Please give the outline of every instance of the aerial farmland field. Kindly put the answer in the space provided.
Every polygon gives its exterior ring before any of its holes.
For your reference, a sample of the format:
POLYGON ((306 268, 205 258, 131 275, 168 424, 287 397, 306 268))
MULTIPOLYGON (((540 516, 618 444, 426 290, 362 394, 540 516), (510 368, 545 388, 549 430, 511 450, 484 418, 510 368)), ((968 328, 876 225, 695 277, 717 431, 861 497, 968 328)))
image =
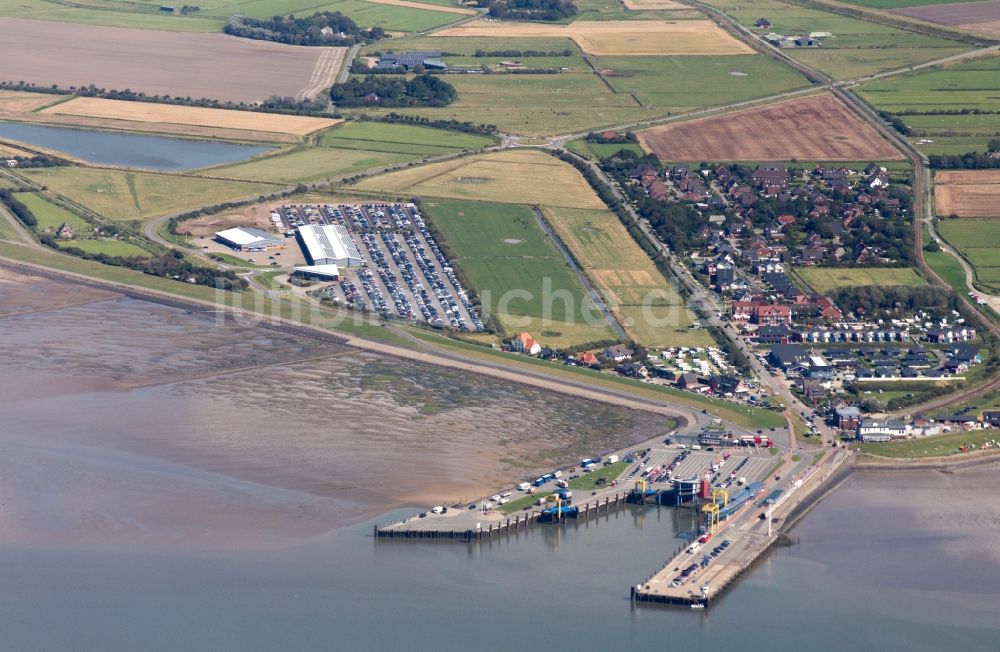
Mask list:
POLYGON ((207 177, 288 184, 307 183, 319 181, 416 159, 420 155, 322 147, 295 148, 234 165, 202 169, 197 174, 207 177))
POLYGON ((429 164, 364 179, 355 186, 360 190, 392 193, 404 196, 423 196, 507 203, 596 208, 604 208, 603 204, 578 171, 571 166, 549 155, 536 150, 509 150, 429 164))
POLYGON ((977 281, 992 292, 1000 291, 1000 219, 972 219, 942 220, 938 222, 937 229, 941 236, 964 257, 973 268, 977 281))
POLYGON ((957 215, 961 217, 1000 217, 1000 170, 964 170, 960 171, 940 170, 935 173, 935 209, 939 216, 957 215))
POLYGON ((830 32, 834 37, 822 39, 822 48, 786 48, 784 53, 837 79, 846 79, 941 58, 967 50, 969 46, 963 43, 819 10, 777 0, 707 0, 709 4, 725 12, 749 29, 753 29, 755 20, 766 15, 773 24, 766 30, 756 30, 760 35, 766 31, 786 35, 808 34, 812 32, 830 32))
POLYGON ((657 56, 677 54, 684 55, 733 55, 754 53, 751 48, 730 35, 713 22, 705 20, 683 21, 578 21, 565 25, 548 25, 533 23, 508 23, 504 22, 474 23, 450 28, 437 32, 438 37, 491 37, 499 39, 540 37, 553 38, 564 37, 572 39, 585 52, 596 55, 608 55, 657 56))
POLYGON ((110 89, 142 91, 149 95, 166 95, 234 101, 258 101, 273 95, 294 96, 300 93, 313 96, 332 83, 343 60, 345 48, 306 48, 238 38, 220 34, 183 34, 4 18, 0 18, 0 55, 4 79, 22 80, 44 86, 55 84, 66 87, 92 84, 110 89))
POLYGON ((547 347, 570 347, 613 338, 614 334, 606 323, 584 321, 583 310, 597 318, 599 313, 586 296, 584 288, 552 241, 547 238, 530 207, 518 205, 449 200, 428 200, 423 204, 432 222, 444 237, 449 249, 490 314, 496 319, 505 338, 528 330, 547 347))
POLYGON ((690 328, 694 318, 674 288, 626 230, 617 217, 609 211, 546 206, 543 210, 546 219, 599 291, 630 337, 647 346, 710 346, 713 339, 704 331, 690 328))
POLYGON ((186 106, 115 100, 91 97, 76 97, 41 110, 41 113, 112 119, 145 123, 221 127, 242 130, 278 133, 301 136, 329 127, 340 122, 335 119, 186 106))
POLYGON ((178 213, 207 205, 236 199, 249 198, 278 190, 279 186, 247 182, 206 179, 191 176, 80 167, 57 167, 51 168, 25 169, 19 172, 36 183, 46 186, 49 191, 78 203, 100 215, 112 220, 143 220, 163 214, 178 213))
POLYGON ((862 286, 915 286, 927 283, 911 268, 841 268, 799 267, 794 270, 814 291, 822 293, 845 287, 862 286))
POLYGON ((637 132, 643 147, 665 161, 694 161, 715 160, 732 161, 839 160, 849 161, 868 160, 899 160, 904 156, 870 126, 863 122, 832 95, 820 94, 713 117, 655 127, 637 132))
POLYGON ((875 108, 895 114, 912 130, 910 137, 921 150, 929 154, 959 154, 972 151, 985 152, 987 143, 1000 132, 1000 116, 995 112, 1000 86, 1000 58, 994 56, 952 66, 915 72, 861 86, 858 93, 875 108))

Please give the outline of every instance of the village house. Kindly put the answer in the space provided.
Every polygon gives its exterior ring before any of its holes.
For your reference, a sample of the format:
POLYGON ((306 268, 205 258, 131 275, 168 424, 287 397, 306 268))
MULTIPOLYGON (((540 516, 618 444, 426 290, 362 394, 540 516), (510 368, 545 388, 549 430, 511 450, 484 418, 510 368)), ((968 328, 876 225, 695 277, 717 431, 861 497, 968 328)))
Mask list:
POLYGON ((541 352, 542 348, 533 338, 530 334, 525 332, 520 334, 512 340, 509 345, 510 351, 520 353, 531 355, 537 355, 541 352))

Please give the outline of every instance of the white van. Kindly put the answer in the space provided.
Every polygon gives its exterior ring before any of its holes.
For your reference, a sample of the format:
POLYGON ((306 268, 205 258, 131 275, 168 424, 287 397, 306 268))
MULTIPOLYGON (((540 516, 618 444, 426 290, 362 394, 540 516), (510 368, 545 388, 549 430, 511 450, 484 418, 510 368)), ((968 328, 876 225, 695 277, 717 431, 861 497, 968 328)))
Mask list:
POLYGON ((693 450, 701 450, 701 446, 697 444, 693 444, 690 448, 693 450))
POLYGON ((520 491, 525 491, 529 489, 531 485, 527 482, 523 482, 518 484, 517 489, 520 491))
POLYGON ((431 512, 435 514, 441 514, 445 511, 443 506, 436 506, 432 508, 431 512))

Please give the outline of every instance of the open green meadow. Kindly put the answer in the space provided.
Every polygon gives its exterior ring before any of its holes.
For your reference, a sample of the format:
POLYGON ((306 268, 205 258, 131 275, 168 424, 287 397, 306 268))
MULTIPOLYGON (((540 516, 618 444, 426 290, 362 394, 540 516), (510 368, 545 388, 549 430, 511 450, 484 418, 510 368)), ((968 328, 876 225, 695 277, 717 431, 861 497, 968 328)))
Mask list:
POLYGON ((78 215, 62 207, 47 200, 37 193, 17 193, 16 198, 30 210, 38 222, 36 229, 39 232, 54 231, 60 227, 63 223, 67 223, 77 234, 82 235, 91 232, 94 226, 78 215))
POLYGON ((665 112, 678 112, 699 107, 727 104, 743 100, 772 95, 790 89, 807 86, 809 82, 797 71, 762 54, 724 56, 594 57, 594 65, 602 72, 602 76, 619 94, 632 94, 645 108, 655 108, 665 112))
POLYGON ((365 109, 360 111, 378 113, 393 112, 436 119, 452 119, 495 125, 508 132, 530 135, 542 135, 579 131, 651 117, 663 111, 642 108, 631 95, 613 92, 592 72, 569 72, 558 74, 508 75, 454 75, 447 78, 460 94, 457 101, 444 108, 365 109))
POLYGON ((80 0, 72 3, 50 2, 46 0, 0 0, 0 15, 22 18, 171 31, 198 32, 219 32, 230 16, 237 14, 258 18, 268 18, 275 15, 309 15, 316 11, 339 11, 365 27, 378 26, 390 31, 413 32, 423 31, 449 24, 465 17, 460 14, 434 10, 434 2, 415 0, 429 5, 427 9, 382 4, 360 0, 337 0, 333 2, 309 2, 302 0, 201 0, 198 4, 200 11, 181 15, 159 10, 162 2, 147 0, 80 0))
POLYGON ((220 178, 288 184, 316 182, 417 159, 419 155, 323 147, 295 148, 279 153, 234 165, 217 167, 203 170, 199 174, 220 178))
POLYGON ((860 286, 915 286, 927 283, 911 268, 841 268, 799 267, 794 270, 805 282, 817 292, 822 293, 845 287, 860 286))
POLYGON ((455 260, 479 296, 484 306, 496 319, 507 337, 526 331, 532 333, 542 345, 563 348, 614 338, 614 333, 606 323, 586 323, 581 313, 585 306, 589 314, 598 315, 579 280, 553 242, 546 236, 532 210, 526 206, 455 200, 433 200, 423 204, 433 225, 441 232, 455 260))
POLYGON ((129 242, 117 240, 89 239, 91 240, 76 240, 59 243, 62 248, 74 247, 92 254, 104 254, 110 256, 130 257, 131 256, 146 256, 150 253, 138 245, 129 242))
POLYGON ((978 284, 992 292, 1000 291, 1000 219, 975 219, 941 220, 937 226, 938 233, 966 259, 973 268, 978 284))
POLYGON ((343 123, 324 132, 319 139, 319 145, 331 147, 405 153, 423 153, 427 155, 487 147, 493 144, 493 139, 473 134, 411 125, 385 123, 359 120, 343 123))
POLYGON ((789 48, 781 50, 786 54, 837 79, 848 79, 876 72, 900 68, 913 64, 941 58, 970 49, 969 45, 871 22, 774 0, 708 0, 708 4, 723 10, 746 27, 754 30, 754 21, 765 15, 773 25, 768 31, 788 36, 808 34, 812 32, 830 32, 834 37, 823 39, 821 48, 789 48))
POLYGON ((913 130, 909 138, 926 154, 958 154, 972 151, 985 152, 988 141, 1000 135, 1000 114, 996 113, 1000 89, 1000 56, 943 68, 934 68, 863 85, 858 93, 877 109, 895 113, 903 111, 918 111, 923 115, 899 115, 900 119, 913 130), (979 110, 993 112, 980 114, 948 115, 948 111, 958 112, 964 110, 979 110))
POLYGON ((191 176, 69 166, 69 167, 26 169, 18 172, 34 182, 48 187, 50 192, 81 205, 106 218, 120 221, 143 220, 165 214, 180 213, 207 205, 271 193, 281 187, 256 183, 201 178, 191 176))

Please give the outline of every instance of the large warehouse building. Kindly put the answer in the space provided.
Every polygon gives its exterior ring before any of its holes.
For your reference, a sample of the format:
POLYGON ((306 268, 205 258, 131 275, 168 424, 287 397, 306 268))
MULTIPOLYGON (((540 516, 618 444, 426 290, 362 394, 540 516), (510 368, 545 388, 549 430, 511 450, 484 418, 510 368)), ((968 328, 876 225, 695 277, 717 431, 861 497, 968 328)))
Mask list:
POLYGON ((298 228, 298 236, 304 252, 312 265, 336 265, 340 267, 356 267, 361 266, 363 259, 358 247, 353 241, 347 231, 341 225, 305 225, 298 228))
POLYGON ((216 240, 238 251, 248 251, 252 252, 265 251, 272 249, 283 249, 286 245, 283 239, 260 229, 237 227, 215 233, 216 240))

